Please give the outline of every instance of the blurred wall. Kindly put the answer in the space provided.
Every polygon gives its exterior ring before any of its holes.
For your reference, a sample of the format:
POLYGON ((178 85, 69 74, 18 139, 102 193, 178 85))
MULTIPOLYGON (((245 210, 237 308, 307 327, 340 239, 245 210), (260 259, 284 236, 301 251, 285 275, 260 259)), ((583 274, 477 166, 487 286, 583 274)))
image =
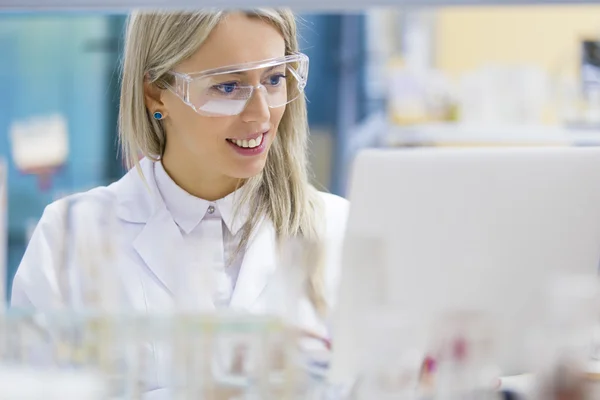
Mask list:
POLYGON ((442 8, 438 11, 435 38, 435 65, 454 76, 489 63, 528 63, 536 65, 549 72, 556 73, 567 71, 571 76, 576 76, 579 63, 579 42, 585 38, 600 39, 600 6, 593 5, 583 6, 523 6, 442 8))
POLYGON ((340 17, 336 15, 314 14, 301 15, 298 22, 299 49, 310 57, 310 66, 308 83, 306 88, 307 108, 310 126, 309 159, 312 170, 312 183, 319 188, 329 188, 331 183, 331 170, 333 162, 333 148, 332 144, 338 105, 337 93, 339 89, 338 74, 339 53, 331 50, 339 47, 339 41, 340 17))
MULTIPOLYGON (((581 111, 587 106, 581 95, 579 79, 582 40, 600 40, 600 6, 592 5, 530 6, 455 8, 442 9, 437 12, 434 44, 435 66, 446 72, 451 78, 459 78, 465 73, 487 65, 513 67, 533 67, 542 73, 535 78, 546 78, 543 88, 535 85, 537 81, 531 80, 532 86, 525 89, 532 97, 527 104, 531 107, 540 107, 539 123, 553 125, 570 120, 579 121, 587 115, 581 111), (545 93, 536 91, 544 89, 545 93)), ((472 110, 466 113, 473 116, 480 112, 472 110)), ((506 87, 508 93, 517 93, 512 88, 506 87)), ((523 81, 514 85, 521 87, 523 81)))
POLYGON ((115 66, 119 54, 114 41, 121 33, 111 18, 101 15, 0 14, 0 92, 4 94, 0 98, 0 156, 8 159, 9 173, 8 205, 9 209, 9 281, 22 255, 25 244, 28 221, 39 218, 45 206, 62 193, 89 188, 107 182, 117 163, 114 148, 115 117, 112 85, 117 78, 115 66), (64 115, 68 122, 70 155, 67 163, 53 179, 52 189, 41 191, 36 177, 23 174, 16 170, 10 156, 9 129, 13 121, 22 121, 32 117, 58 114, 64 115))

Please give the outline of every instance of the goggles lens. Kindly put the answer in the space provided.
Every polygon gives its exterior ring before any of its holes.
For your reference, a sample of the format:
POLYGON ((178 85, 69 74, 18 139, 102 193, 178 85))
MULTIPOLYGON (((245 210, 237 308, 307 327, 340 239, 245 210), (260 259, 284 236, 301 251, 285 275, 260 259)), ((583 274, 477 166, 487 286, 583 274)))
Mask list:
POLYGON ((230 116, 239 114, 243 111, 250 99, 260 94, 270 108, 281 107, 300 97, 305 87, 308 71, 308 58, 303 53, 278 59, 264 62, 218 70, 217 72, 208 72, 189 75, 181 74, 173 74, 176 79, 176 85, 170 88, 199 114, 207 116, 230 116))

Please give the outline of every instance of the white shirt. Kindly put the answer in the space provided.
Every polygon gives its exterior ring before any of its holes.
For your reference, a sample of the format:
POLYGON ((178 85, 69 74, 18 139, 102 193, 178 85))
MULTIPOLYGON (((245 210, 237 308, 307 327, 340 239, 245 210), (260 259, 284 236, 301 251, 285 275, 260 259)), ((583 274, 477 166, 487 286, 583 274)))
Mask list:
POLYGON ((160 194, 172 218, 179 228, 184 240, 188 254, 187 260, 201 260, 200 263, 189 266, 191 268, 204 268, 214 279, 211 286, 213 302, 217 308, 228 307, 238 278, 244 255, 244 250, 240 251, 232 260, 242 235, 241 229, 245 220, 243 211, 234 222, 235 203, 234 198, 239 194, 239 190, 219 200, 212 202, 193 196, 177 185, 165 170, 161 162, 156 162, 154 169, 156 183, 160 194))

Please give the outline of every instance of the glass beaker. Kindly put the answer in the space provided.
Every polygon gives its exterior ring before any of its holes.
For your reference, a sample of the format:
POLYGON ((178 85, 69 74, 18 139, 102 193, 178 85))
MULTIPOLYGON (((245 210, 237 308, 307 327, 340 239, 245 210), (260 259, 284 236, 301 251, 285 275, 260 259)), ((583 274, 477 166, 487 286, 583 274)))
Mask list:
POLYGON ((499 368, 496 363, 495 332, 494 324, 490 317, 479 311, 455 310, 444 313, 433 325, 432 356, 436 363, 434 391, 434 400, 478 400, 499 399, 499 395, 496 391, 495 383, 499 378, 499 368))
POLYGON ((531 369, 537 376, 533 399, 548 400, 560 399, 581 400, 589 398, 589 387, 585 380, 588 364, 594 355, 594 331, 597 326, 600 294, 598 277, 594 275, 567 274, 552 277, 548 282, 546 312, 542 321, 534 332, 530 348, 531 356, 531 369))
POLYGON ((361 369, 355 389, 357 400, 376 399, 384 400, 388 399, 411 400, 417 399, 419 391, 419 383, 423 352, 416 334, 418 330, 413 318, 408 314, 391 307, 382 307, 365 317, 364 325, 370 327, 365 333, 361 349, 362 356, 361 369))

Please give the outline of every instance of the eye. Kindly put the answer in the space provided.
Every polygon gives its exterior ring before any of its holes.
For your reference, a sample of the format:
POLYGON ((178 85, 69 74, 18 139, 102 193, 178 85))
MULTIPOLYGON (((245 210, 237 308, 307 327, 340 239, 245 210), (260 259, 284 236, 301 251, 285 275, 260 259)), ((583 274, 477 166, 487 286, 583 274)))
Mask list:
POLYGON ((278 86, 281 82, 282 80, 286 79, 286 76, 284 74, 280 73, 279 74, 275 74, 270 76, 268 79, 268 84, 272 86, 278 86))
POLYGON ((230 82, 226 83, 223 83, 215 85, 211 88, 225 94, 230 94, 234 92, 238 87, 238 84, 235 82, 230 82))

